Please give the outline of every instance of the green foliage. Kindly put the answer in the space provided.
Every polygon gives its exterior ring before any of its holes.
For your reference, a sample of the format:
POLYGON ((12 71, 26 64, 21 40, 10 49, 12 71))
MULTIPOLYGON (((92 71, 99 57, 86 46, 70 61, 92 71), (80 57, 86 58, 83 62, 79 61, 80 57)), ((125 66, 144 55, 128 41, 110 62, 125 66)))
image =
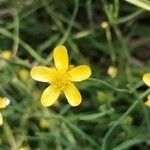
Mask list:
POLYGON ((126 0, 126 1, 131 3, 143 9, 150 11, 150 1, 148 0, 126 0))
POLYGON ((0 1, 0 65, 0 96, 9 98, 11 102, 7 108, 0 110, 3 116, 4 122, 0 129, 0 150, 17 150, 23 146, 27 146, 32 150, 83 150, 81 149, 90 150, 131 150, 133 149, 150 150, 150 108, 146 107, 144 103, 150 90, 142 81, 142 77, 144 73, 149 72, 150 58, 150 32, 149 27, 150 21, 149 9, 150 5, 148 0, 125 0, 135 5, 132 5, 124 1, 118 0, 108 1, 104 0, 96 1, 88 0, 84 1, 74 0, 12 0, 0 1), (41 105, 40 101, 40 97, 47 84, 34 81, 29 75, 29 73, 32 67, 38 65, 53 66, 53 61, 52 56, 53 48, 59 44, 63 44, 68 48, 70 59, 70 64, 78 65, 81 64, 89 64, 92 70, 92 75, 89 80, 82 82, 77 85, 82 95, 83 99, 82 104, 77 107, 71 107, 63 95, 59 98, 58 103, 51 107, 46 108, 41 105), (114 66, 118 68, 118 73, 115 78, 111 78, 107 73, 108 66, 114 66), (6 50, 10 50, 12 54, 11 58, 7 59, 2 58, 2 53, 6 50), (42 127, 40 122, 43 118, 46 122, 42 127), (105 22, 106 27, 101 24, 105 22))

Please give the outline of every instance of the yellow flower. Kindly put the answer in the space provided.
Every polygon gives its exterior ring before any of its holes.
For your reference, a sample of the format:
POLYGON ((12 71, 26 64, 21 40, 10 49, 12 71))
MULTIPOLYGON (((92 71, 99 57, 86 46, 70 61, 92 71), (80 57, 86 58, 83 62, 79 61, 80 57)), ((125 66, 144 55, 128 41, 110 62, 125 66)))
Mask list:
MULTIPOLYGON (((143 75, 143 79, 144 83, 150 87, 150 73, 147 73, 143 75)), ((146 106, 150 107, 150 95, 148 95, 148 99, 145 103, 146 106)))
POLYGON ((118 72, 117 68, 113 66, 109 66, 109 67, 107 71, 108 74, 113 78, 115 78, 118 72))
POLYGON ((150 107, 150 95, 148 95, 148 98, 146 102, 145 103, 146 106, 150 107))
POLYGON ((49 127, 49 121, 46 119, 41 119, 39 123, 39 126, 44 129, 50 128, 49 127))
POLYGON ((2 58, 6 59, 7 60, 11 58, 12 56, 12 52, 9 50, 3 50, 1 53, 2 58))
MULTIPOLYGON (((9 105, 10 101, 9 99, 5 97, 3 98, 0 97, 0 109, 4 109, 5 107, 9 105)), ((0 113, 0 127, 3 123, 3 118, 1 112, 0 113)))
POLYGON ((143 75, 143 79, 144 83, 148 85, 150 88, 150 73, 147 73, 143 75))
POLYGON ((106 29, 108 26, 109 25, 107 21, 103 21, 100 25, 103 29, 106 29))
POLYGON ((5 108, 8 104, 9 106, 10 100, 9 99, 5 97, 3 98, 0 97, 0 109, 3 108, 5 108))
POLYGON ((42 105, 47 107, 48 106, 52 105, 57 99, 61 92, 65 92, 64 93, 68 101, 72 106, 76 106, 80 104, 82 100, 80 93, 76 87, 73 83, 74 82, 78 82, 87 79, 91 75, 91 71, 89 66, 85 65, 81 65, 76 67, 69 67, 68 63, 69 63, 67 50, 65 46, 61 45, 58 45, 54 50, 53 55, 54 59, 55 67, 53 67, 37 66, 32 68, 31 73, 30 73, 32 78, 38 81, 47 82, 51 85, 46 88, 43 93, 41 97, 41 101, 42 105))

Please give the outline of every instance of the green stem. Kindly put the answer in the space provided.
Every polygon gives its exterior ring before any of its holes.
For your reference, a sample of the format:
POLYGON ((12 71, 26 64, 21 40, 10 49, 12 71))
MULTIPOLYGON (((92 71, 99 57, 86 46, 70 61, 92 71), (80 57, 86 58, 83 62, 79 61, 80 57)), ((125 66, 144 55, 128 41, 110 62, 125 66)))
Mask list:
POLYGON ((64 33, 64 34, 60 40, 57 44, 57 45, 62 44, 67 40, 72 28, 74 24, 75 19, 78 11, 79 5, 79 0, 73 0, 75 1, 75 5, 71 20, 68 26, 68 27, 64 33))
POLYGON ((138 98, 128 109, 120 118, 116 121, 108 131, 105 136, 102 143, 102 149, 100 150, 107 150, 107 146, 108 144, 109 138, 114 130, 115 130, 120 123, 125 117, 131 113, 133 109, 138 105, 142 98, 143 99, 150 91, 150 89, 147 90, 139 97, 138 98))
POLYGON ((127 89, 122 89, 114 87, 105 81, 99 79, 93 78, 89 78, 88 80, 97 82, 107 86, 108 87, 114 90, 119 92, 132 93, 132 91, 127 89))
POLYGON ((127 16, 120 18, 122 19, 118 19, 115 21, 114 19, 114 24, 121 24, 129 21, 132 20, 140 15, 145 11, 143 10, 139 10, 127 16))
MULTIPOLYGON (((30 55, 38 61, 44 64, 46 64, 47 61, 36 53, 32 47, 23 41, 24 40, 19 39, 19 43, 30 55)), ((7 30, 3 29, 5 28, 0 27, 0 33, 5 36, 9 38, 15 40, 13 41, 17 41, 18 40, 16 36, 15 36, 7 30)))
POLYGON ((107 28, 106 29, 106 36, 108 43, 108 45, 110 52, 112 63, 114 63, 116 61, 116 57, 115 52, 112 41, 111 30, 110 32, 110 27, 109 27, 107 28))
POLYGON ((16 56, 17 54, 18 49, 19 45, 19 19, 18 14, 15 10, 14 17, 14 23, 15 29, 14 30, 14 34, 16 38, 14 38, 13 51, 13 55, 16 56))

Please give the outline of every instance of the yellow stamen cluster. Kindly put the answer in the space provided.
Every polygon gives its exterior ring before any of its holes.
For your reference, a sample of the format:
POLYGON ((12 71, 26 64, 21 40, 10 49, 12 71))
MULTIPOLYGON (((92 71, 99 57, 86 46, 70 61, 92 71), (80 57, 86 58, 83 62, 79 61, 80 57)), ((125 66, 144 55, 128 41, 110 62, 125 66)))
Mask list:
POLYGON ((68 71, 59 70, 61 71, 56 71, 56 73, 54 75, 52 83, 55 87, 63 91, 67 86, 70 82, 70 77, 68 73, 66 72, 68 71))

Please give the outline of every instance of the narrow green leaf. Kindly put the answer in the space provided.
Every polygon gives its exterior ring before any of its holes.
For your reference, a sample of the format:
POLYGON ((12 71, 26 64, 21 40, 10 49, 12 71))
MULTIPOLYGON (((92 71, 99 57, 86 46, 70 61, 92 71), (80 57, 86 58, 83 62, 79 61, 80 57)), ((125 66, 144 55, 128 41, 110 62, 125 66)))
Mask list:
POLYGON ((82 115, 80 119, 83 120, 92 120, 97 119, 106 115, 112 113, 112 111, 108 111, 104 112, 93 114, 83 116, 82 115))
POLYGON ((150 1, 148 0, 126 0, 127 2, 132 3, 132 4, 137 6, 143 9, 150 11, 150 1))
POLYGON ((132 139, 127 140, 116 147, 112 149, 115 150, 123 150, 128 149, 132 146, 143 142, 146 140, 146 137, 141 138, 137 137, 132 139))

